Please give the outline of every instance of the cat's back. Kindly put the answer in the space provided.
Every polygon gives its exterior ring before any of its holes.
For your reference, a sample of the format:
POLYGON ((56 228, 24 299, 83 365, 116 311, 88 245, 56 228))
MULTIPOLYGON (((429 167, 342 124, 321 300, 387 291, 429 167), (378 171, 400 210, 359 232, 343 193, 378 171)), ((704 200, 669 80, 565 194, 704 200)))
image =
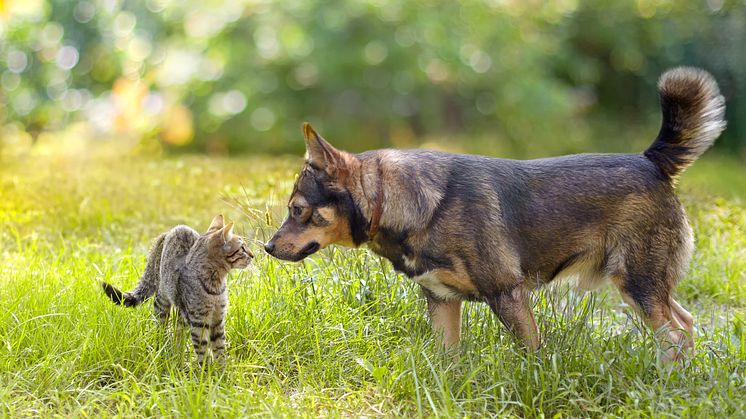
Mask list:
POLYGON ((162 278, 171 276, 172 273, 176 273, 184 263, 185 259, 191 248, 199 237, 199 234, 193 229, 184 225, 179 225, 167 232, 164 241, 160 260, 161 264, 160 269, 162 278))
POLYGON ((191 228, 185 225, 178 225, 169 231, 165 236, 161 260, 162 264, 169 263, 173 261, 179 264, 183 263, 184 259, 193 245, 200 236, 198 232, 191 228))
POLYGON ((172 304, 176 304, 177 286, 181 270, 184 266, 185 260, 190 250, 199 237, 199 234, 193 229, 184 225, 179 225, 168 231, 165 235, 163 243, 161 255, 154 255, 154 257, 160 257, 159 281, 158 294, 163 298, 172 304))

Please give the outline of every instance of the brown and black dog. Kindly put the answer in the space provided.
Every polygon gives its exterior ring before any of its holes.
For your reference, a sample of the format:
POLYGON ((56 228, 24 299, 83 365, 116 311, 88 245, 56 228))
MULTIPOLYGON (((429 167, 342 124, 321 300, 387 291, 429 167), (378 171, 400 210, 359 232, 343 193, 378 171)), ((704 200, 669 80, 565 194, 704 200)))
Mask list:
POLYGON ((538 348, 540 339, 529 301, 529 290, 560 277, 575 276, 582 287, 592 288, 609 278, 624 298, 669 345, 664 354, 665 359, 679 358, 682 348, 693 347, 693 318, 671 295, 675 284, 686 274, 693 249, 692 231, 674 189, 675 179, 715 141, 725 127, 724 101, 713 78, 703 70, 681 67, 664 73, 658 84, 662 110, 662 128, 652 145, 642 154, 586 154, 522 161, 421 150, 377 150, 354 154, 335 149, 307 124, 303 124, 308 156, 289 200, 287 219, 264 248, 271 256, 296 262, 333 243, 354 247, 367 243, 374 252, 392 261, 394 268, 421 285, 427 300, 432 325, 446 347, 458 343, 462 300, 485 301, 502 322, 530 348, 538 348))

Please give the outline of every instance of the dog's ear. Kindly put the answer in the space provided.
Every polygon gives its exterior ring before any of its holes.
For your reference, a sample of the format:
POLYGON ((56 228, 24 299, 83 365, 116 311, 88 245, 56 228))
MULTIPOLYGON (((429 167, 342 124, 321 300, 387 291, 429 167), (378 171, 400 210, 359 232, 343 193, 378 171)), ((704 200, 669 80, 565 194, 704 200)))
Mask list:
POLYGON ((307 151, 306 158, 309 164, 315 168, 320 170, 324 170, 331 174, 335 172, 337 167, 341 162, 340 151, 336 149, 330 144, 313 129, 309 123, 305 122, 303 125, 303 130, 307 151))
POLYGON ((211 233, 220 230, 224 225, 224 219, 222 214, 217 214, 213 219, 207 231, 207 233, 211 233))

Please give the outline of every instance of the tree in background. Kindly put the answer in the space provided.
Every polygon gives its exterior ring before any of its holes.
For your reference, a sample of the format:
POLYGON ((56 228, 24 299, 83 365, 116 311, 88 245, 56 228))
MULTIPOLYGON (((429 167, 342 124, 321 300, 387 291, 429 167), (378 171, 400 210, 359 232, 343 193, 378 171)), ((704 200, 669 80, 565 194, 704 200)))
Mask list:
POLYGON ((458 139, 452 146, 463 150, 531 156, 587 150, 595 146, 622 150, 648 143, 654 134, 643 127, 652 127, 659 118, 653 85, 663 69, 680 64, 700 65, 714 73, 727 97, 730 126, 720 146, 742 152, 746 147, 746 71, 746 7, 735 1, 683 2, 639 0, 633 2, 577 1, 540 2, 484 0, 475 2, 382 0, 354 1, 147 0, 142 1, 94 0, 0 0, 0 83, 0 121, 7 135, 28 132, 32 137, 79 122, 93 138, 132 139, 142 144, 208 151, 297 152, 302 149, 298 128, 301 121, 310 119, 337 144, 354 150, 391 145, 402 147, 415 146, 425 140, 458 139))

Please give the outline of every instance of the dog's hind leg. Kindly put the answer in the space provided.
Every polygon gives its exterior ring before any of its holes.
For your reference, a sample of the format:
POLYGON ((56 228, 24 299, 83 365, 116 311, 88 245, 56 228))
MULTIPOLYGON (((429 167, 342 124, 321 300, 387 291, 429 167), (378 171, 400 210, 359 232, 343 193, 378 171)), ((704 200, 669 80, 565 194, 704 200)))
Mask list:
MULTIPOLYGON (((661 339, 664 353, 662 359, 666 362, 682 359, 693 346, 693 320, 690 314, 673 299, 669 287, 673 282, 654 277, 649 274, 639 274, 639 270, 633 270, 625 274, 612 276, 612 281, 619 290, 624 300, 638 312, 661 339)), ((665 276, 665 271, 658 271, 661 276, 665 276)))
MULTIPOLYGON (((669 302, 659 299, 649 301, 643 306, 637 302, 634 296, 622 291, 622 295, 625 301, 636 309, 636 311, 642 315, 646 322, 659 336, 662 342, 663 355, 662 360, 666 362, 681 360, 693 346, 692 334, 693 330, 688 324, 684 323, 678 314, 669 302)), ((674 299, 668 299, 670 302, 674 299)))
POLYGON ((530 292, 521 286, 516 286, 512 290, 498 293, 485 299, 489 306, 511 333, 518 337, 529 350, 536 350, 540 345, 540 339, 538 330, 531 307, 530 300, 530 292))
POLYGON ((433 331, 446 349, 455 346, 460 340, 461 313, 462 301, 457 299, 451 300, 442 300, 423 288, 427 301, 428 310, 433 331))
POLYGON ((672 309, 672 313, 676 316, 679 321, 685 328, 691 337, 695 336, 694 335, 693 318, 691 314, 679 304, 672 296, 670 299, 670 304, 672 309))
POLYGON ((645 320, 661 339, 664 353, 662 359, 666 361, 680 360, 686 356, 694 346, 693 333, 693 317, 673 297, 672 292, 678 280, 686 274, 692 250, 691 231, 685 223, 654 226, 643 236, 629 236, 623 246, 610 250, 606 269, 625 301, 633 307, 645 320))

